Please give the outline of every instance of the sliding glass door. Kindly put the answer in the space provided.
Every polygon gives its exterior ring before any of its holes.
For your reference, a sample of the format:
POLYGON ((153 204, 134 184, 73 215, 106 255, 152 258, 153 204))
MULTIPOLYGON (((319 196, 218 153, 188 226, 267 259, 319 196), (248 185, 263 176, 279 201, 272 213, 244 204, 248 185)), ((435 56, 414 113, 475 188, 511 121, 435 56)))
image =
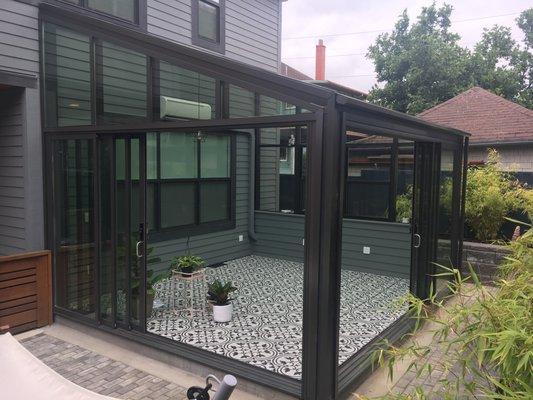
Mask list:
POLYGON ((145 135, 121 135, 102 137, 88 135, 77 138, 56 138, 51 142, 53 171, 52 176, 53 232, 55 275, 55 303, 57 307, 110 326, 128 329, 145 330, 145 253, 144 249, 145 227, 145 135))

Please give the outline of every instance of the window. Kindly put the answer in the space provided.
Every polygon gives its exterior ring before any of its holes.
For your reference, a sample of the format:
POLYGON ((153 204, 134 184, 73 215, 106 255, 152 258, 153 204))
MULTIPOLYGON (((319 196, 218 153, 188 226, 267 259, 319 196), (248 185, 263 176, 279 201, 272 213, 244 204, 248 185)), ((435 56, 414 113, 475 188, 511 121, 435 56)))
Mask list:
POLYGON ((128 122, 130 123, 136 119, 145 119, 147 115, 147 56, 108 42, 102 42, 96 48, 97 66, 98 116, 100 122, 104 124, 128 122))
POLYGON ((232 209, 233 175, 232 171, 233 139, 229 134, 183 133, 161 132, 147 135, 147 168, 148 190, 147 210, 149 230, 158 233, 181 231, 187 233, 207 232, 222 229, 229 229, 232 225, 232 209))
POLYGON ((146 12, 145 8, 146 2, 145 0, 63 0, 91 10, 107 14, 125 21, 137 24, 140 24, 141 19, 143 20, 146 18, 139 18, 144 16, 146 12))
POLYGON ((90 125, 92 109, 91 98, 90 37, 60 27, 46 22, 43 30, 45 83, 44 87, 45 105, 45 118, 47 127, 55 127, 85 125, 90 125))
POLYGON ((215 51, 223 53, 225 41, 224 35, 225 17, 225 0, 192 0, 192 38, 193 44, 215 51))

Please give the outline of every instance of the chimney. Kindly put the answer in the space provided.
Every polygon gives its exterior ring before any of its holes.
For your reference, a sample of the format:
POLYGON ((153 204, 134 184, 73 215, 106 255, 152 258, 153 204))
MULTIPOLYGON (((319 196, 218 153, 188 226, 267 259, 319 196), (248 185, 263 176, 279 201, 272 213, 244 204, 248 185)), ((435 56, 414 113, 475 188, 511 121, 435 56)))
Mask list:
POLYGON ((316 46, 316 64, 315 79, 321 81, 325 80, 325 54, 326 48, 323 43, 324 42, 321 38, 316 46))

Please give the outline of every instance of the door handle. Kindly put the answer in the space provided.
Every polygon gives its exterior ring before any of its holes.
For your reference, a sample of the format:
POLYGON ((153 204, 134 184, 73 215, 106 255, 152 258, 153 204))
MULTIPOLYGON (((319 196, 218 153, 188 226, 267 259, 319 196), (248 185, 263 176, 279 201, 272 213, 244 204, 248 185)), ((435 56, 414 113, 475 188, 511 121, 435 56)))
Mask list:
POLYGON ((419 234, 415 234, 414 233, 413 238, 417 240, 416 241, 413 245, 414 248, 419 248, 421 244, 421 236, 419 234))
POLYGON ((140 248, 143 243, 143 241, 138 241, 136 244, 136 256, 139 258, 143 257, 142 256, 141 251, 140 253, 140 248))

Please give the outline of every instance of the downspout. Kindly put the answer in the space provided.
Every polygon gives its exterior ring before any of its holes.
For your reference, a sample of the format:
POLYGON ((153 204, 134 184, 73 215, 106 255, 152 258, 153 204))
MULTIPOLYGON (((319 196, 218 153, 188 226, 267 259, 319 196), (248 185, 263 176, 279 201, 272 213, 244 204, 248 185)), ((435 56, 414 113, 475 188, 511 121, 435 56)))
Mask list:
POLYGON ((255 148, 256 139, 255 135, 257 130, 253 130, 249 132, 250 142, 250 157, 249 180, 249 207, 248 230, 248 236, 253 242, 257 242, 257 237, 255 231, 255 164, 256 160, 255 153, 256 149, 255 148))

